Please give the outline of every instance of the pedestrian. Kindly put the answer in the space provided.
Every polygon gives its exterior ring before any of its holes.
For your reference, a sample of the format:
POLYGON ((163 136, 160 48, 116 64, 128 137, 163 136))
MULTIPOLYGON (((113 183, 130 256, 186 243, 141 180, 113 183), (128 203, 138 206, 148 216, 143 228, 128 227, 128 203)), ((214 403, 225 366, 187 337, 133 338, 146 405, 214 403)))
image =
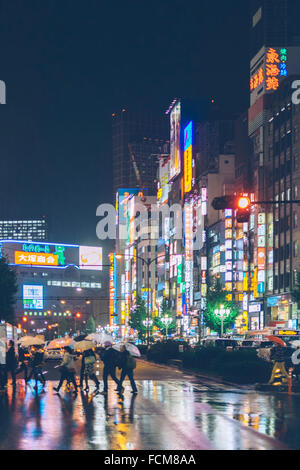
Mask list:
POLYGON ((112 349, 112 344, 109 340, 104 343, 104 350, 100 351, 100 356, 104 364, 103 373, 103 377, 104 389, 101 393, 105 395, 108 393, 108 376, 110 375, 117 385, 117 390, 124 391, 123 387, 120 387, 120 382, 116 376, 116 368, 118 361, 117 356, 118 352, 112 349))
POLYGON ((289 378, 288 374, 285 367, 285 362, 287 358, 286 355, 286 348, 280 344, 276 343, 274 347, 271 350, 270 358, 274 363, 272 372, 271 377, 269 381, 269 385, 272 385, 280 380, 283 383, 287 383, 289 378))
POLYGON ((89 378, 95 382, 96 387, 95 391, 99 391, 99 385, 100 385, 95 373, 94 367, 96 362, 96 356, 93 350, 91 349, 90 349, 83 352, 82 361, 82 367, 81 376, 84 377, 86 386, 85 391, 89 391, 88 378, 89 378))
POLYGON ((60 381, 57 387, 54 387, 54 390, 58 393, 65 380, 72 382, 74 386, 74 394, 77 395, 77 387, 75 375, 75 365, 73 353, 72 349, 68 346, 64 346, 64 354, 60 369, 61 371, 61 376, 60 381))
POLYGON ((134 379, 134 370, 136 367, 136 361, 126 348, 124 344, 120 349, 121 353, 121 367, 122 369, 120 381, 120 387, 119 385, 118 390, 121 394, 122 392, 122 388, 124 391, 124 387, 122 385, 124 380, 126 376, 127 375, 130 381, 133 395, 138 393, 136 385, 134 379))
POLYGON ((38 381, 42 382, 43 388, 43 392, 46 382, 46 380, 43 374, 42 368, 44 364, 44 351, 42 347, 43 346, 35 346, 37 347, 33 348, 32 355, 32 369, 30 375, 27 379, 27 383, 31 378, 33 376, 35 381, 35 385, 34 388, 37 392, 38 388, 38 381))
POLYGON ((15 348, 14 341, 10 339, 9 343, 9 347, 6 354, 6 374, 9 372, 11 375, 13 388, 14 387, 16 386, 16 376, 17 360, 15 352, 15 348))
POLYGON ((27 351, 26 349, 19 345, 18 352, 18 360, 19 366, 16 372, 16 376, 17 375, 23 371, 24 371, 24 379, 27 384, 28 373, 28 369, 27 364, 28 366, 28 360, 27 355, 28 357, 27 351))

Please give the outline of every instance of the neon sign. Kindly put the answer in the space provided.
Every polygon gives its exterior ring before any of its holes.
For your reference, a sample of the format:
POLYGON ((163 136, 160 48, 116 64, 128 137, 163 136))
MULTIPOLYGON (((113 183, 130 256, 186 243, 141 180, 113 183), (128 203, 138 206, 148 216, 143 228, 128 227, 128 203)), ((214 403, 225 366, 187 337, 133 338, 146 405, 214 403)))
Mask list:
POLYGON ((193 133, 192 125, 192 121, 185 127, 184 132, 184 187, 185 193, 190 192, 192 188, 192 131, 193 133))

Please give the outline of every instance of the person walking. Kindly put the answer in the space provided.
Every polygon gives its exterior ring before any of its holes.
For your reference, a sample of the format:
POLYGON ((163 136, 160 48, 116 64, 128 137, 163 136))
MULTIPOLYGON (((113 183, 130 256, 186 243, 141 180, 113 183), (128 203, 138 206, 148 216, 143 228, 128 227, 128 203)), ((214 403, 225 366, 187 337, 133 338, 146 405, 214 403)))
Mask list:
POLYGON ((34 388, 37 392, 38 388, 38 380, 42 383, 44 391, 44 389, 46 382, 46 380, 43 374, 42 368, 44 364, 44 352, 42 347, 40 346, 36 346, 36 347, 33 351, 32 365, 32 369, 30 375, 27 379, 27 383, 30 380, 33 375, 35 381, 35 385, 34 388))
POLYGON ((25 349, 21 346, 19 346, 18 351, 18 358, 19 366, 17 370, 16 371, 16 375, 17 375, 23 371, 24 371, 24 379, 27 384, 28 370, 27 364, 28 364, 26 353, 26 349, 25 349))
POLYGON ((15 352, 15 348, 14 341, 10 339, 9 343, 9 347, 6 354, 6 376, 8 372, 10 373, 12 380, 12 384, 14 388, 16 385, 16 376, 17 360, 15 352))
POLYGON ((81 373, 82 380, 85 379, 85 385, 86 383, 85 391, 89 391, 88 378, 89 378, 95 382, 95 386, 96 386, 95 392, 99 390, 99 385, 100 385, 95 373, 94 367, 96 362, 96 355, 92 349, 90 349, 83 352, 82 360, 81 373))
POLYGON ((116 376, 117 356, 116 351, 112 348, 112 344, 109 340, 104 343, 104 350, 100 352, 100 357, 104 364, 103 373, 103 377, 104 389, 101 393, 105 395, 108 393, 108 376, 110 375, 117 385, 117 390, 124 390, 120 385, 120 381, 116 376))
POLYGON ((75 375, 75 365, 73 353, 72 349, 68 346, 65 346, 64 349, 65 350, 63 358, 61 365, 61 377, 58 386, 53 388, 58 394, 60 390, 60 389, 63 384, 65 380, 72 382, 74 386, 74 394, 77 395, 77 387, 75 375))
POLYGON ((136 361, 132 355, 128 352, 124 344, 120 349, 121 353, 121 366, 122 370, 121 374, 120 383, 118 390, 121 394, 123 389, 124 391, 123 382, 127 375, 129 379, 131 384, 133 394, 137 394, 138 392, 134 379, 134 370, 136 367, 136 361))

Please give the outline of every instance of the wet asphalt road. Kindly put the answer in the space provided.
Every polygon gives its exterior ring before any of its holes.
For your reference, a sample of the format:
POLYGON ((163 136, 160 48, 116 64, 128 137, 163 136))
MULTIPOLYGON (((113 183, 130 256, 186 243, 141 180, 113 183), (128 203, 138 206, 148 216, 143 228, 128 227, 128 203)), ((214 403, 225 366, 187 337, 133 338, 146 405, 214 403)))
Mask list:
POLYGON ((76 449, 131 450, 135 449, 156 450, 178 450, 213 449, 236 450, 260 449, 265 450, 290 448, 300 449, 300 396, 294 395, 260 393, 240 387, 234 387, 195 377, 173 369, 149 364, 139 360, 135 378, 139 392, 135 398, 131 393, 130 382, 125 382, 124 400, 116 394, 114 381, 109 383, 109 393, 107 399, 102 395, 93 395, 94 386, 90 383, 90 393, 81 393, 75 398, 64 389, 59 396, 52 391, 59 376, 58 369, 53 368, 56 363, 49 364, 48 380, 45 393, 33 391, 33 381, 26 388, 23 380, 19 379, 15 395, 9 385, 8 394, 0 394, 0 449, 39 449, 76 449))

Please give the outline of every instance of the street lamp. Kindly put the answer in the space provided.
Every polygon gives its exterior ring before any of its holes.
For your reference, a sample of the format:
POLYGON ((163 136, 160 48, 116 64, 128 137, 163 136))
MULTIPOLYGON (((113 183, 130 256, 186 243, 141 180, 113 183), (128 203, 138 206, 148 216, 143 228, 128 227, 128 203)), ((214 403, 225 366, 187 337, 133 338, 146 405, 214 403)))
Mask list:
POLYGON ((172 318, 167 316, 167 315, 163 317, 162 316, 161 320, 164 324, 166 328, 166 339, 168 336, 168 327, 172 321, 172 318))
POLYGON ((220 307, 219 308, 214 310, 215 315, 219 316, 221 320, 221 337, 223 337, 223 322, 225 317, 229 316, 230 312, 230 310, 229 308, 225 308, 224 305, 220 305, 220 307))
POLYGON ((144 326, 147 328, 147 345, 149 348, 149 343, 150 329, 151 325, 152 327, 153 321, 153 320, 148 318, 144 320, 143 321, 144 326))

